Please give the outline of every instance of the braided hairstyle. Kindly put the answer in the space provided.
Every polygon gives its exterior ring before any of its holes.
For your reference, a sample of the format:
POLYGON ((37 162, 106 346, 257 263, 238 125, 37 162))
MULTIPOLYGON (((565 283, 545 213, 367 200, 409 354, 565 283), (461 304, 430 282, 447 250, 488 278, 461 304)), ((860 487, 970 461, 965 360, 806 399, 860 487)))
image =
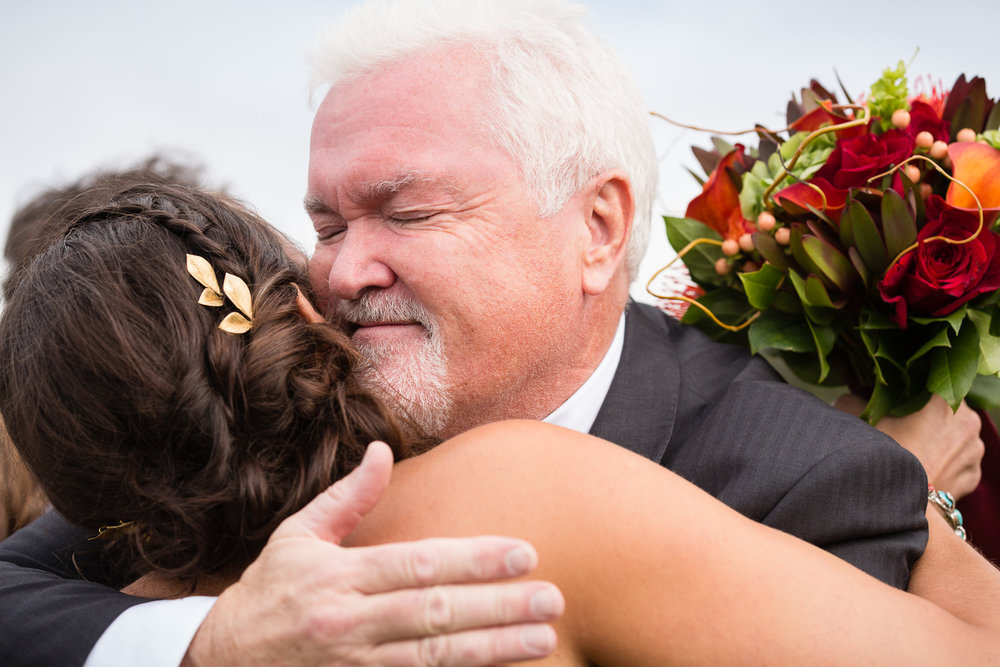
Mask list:
POLYGON ((369 441, 386 440, 400 457, 410 453, 403 430, 384 405, 360 387, 353 372, 357 358, 346 337, 330 326, 307 323, 297 311, 297 288, 309 295, 304 263, 289 258, 287 239, 234 200, 187 185, 132 184, 66 222, 65 233, 18 274, 0 322, 0 409, 12 440, 43 485, 54 507, 69 520, 87 528, 126 525, 105 534, 129 549, 137 575, 156 571, 194 583, 202 575, 236 575, 255 558, 278 523, 358 464, 369 441), (187 253, 206 258, 221 279, 225 271, 246 280, 253 299, 253 329, 239 336, 217 327, 232 305, 212 309, 197 303, 202 288, 185 269, 187 253))

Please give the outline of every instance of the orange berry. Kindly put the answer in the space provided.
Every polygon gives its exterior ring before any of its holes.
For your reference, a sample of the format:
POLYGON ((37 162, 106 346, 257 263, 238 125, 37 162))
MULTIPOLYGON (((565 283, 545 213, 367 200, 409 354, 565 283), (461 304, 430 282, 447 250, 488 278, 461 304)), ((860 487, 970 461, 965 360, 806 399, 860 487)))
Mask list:
POLYGON ((946 142, 938 140, 933 143, 929 152, 931 157, 937 160, 943 159, 947 154, 948 145, 946 142))
POLYGON ((774 228, 776 224, 776 220, 773 214, 772 214, 764 210, 757 218, 757 226, 761 231, 768 232, 774 228))
POLYGON ((894 111, 891 117, 891 122, 893 126, 901 129, 905 128, 910 124, 911 116, 907 110, 903 109, 899 109, 894 111))
POLYGON ((759 270, 760 266, 756 263, 752 261, 746 261, 741 268, 741 272, 748 273, 754 272, 759 270))
POLYGON ((920 194, 921 198, 926 200, 932 193, 932 188, 930 184, 926 183, 922 183, 920 186, 920 194))
POLYGON ((724 255, 731 256, 736 255, 739 251, 740 247, 738 242, 734 239, 727 239, 722 242, 721 248, 724 255))
POLYGON ((715 264, 715 269, 718 274, 723 276, 729 274, 731 270, 731 267, 726 258, 719 258, 715 264))
POLYGON ((907 164, 904 168, 907 178, 913 183, 919 182, 921 175, 920 169, 916 165, 912 164, 907 164))
POLYGON ((915 138, 915 143, 917 147, 924 149, 929 149, 932 145, 934 141, 933 135, 928 131, 920 131, 915 138))
POLYGON ((976 132, 970 128, 962 128, 957 134, 955 139, 959 142, 966 143, 970 143, 976 141, 976 132))
POLYGON ((743 233, 739 238, 738 242, 740 247, 743 251, 748 253, 753 251, 755 248, 752 238, 751 234, 747 233, 743 233))
POLYGON ((788 245, 790 242, 790 230, 786 227, 782 227, 775 230, 774 235, 775 240, 782 245, 788 245))

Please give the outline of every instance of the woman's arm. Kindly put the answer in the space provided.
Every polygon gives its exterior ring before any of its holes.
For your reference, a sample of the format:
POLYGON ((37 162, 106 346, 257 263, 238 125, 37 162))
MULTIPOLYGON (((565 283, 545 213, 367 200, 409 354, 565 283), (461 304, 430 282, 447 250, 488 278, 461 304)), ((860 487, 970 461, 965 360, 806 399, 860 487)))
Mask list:
MULTIPOLYGON (((543 424, 512 422, 476 429, 419 458, 397 466, 396 480, 370 520, 352 537, 358 543, 489 532, 520 535, 535 544, 541 557, 537 574, 558 584, 567 599, 567 611, 558 628, 561 644, 556 659, 573 662, 585 659, 604 664, 661 664, 673 660, 719 664, 751 664, 760 662, 839 663, 850 659, 876 663, 953 661, 987 662, 1000 660, 1000 643, 978 623, 967 622, 918 597, 891 589, 843 562, 795 538, 751 522, 663 468, 608 443, 543 424)), ((939 602, 951 599, 947 588, 920 577, 916 584, 939 602)), ((983 586, 996 586, 997 573, 987 566, 977 570, 983 586)), ((936 562, 950 558, 947 544, 929 554, 936 562)), ((1000 614, 996 600, 980 613, 1000 614)))
POLYGON ((957 536, 936 507, 928 506, 929 541, 923 556, 914 567, 911 577, 909 591, 930 601, 970 624, 985 628, 1000 638, 1000 622, 997 611, 1000 606, 1000 578, 998 570, 969 545, 957 536))

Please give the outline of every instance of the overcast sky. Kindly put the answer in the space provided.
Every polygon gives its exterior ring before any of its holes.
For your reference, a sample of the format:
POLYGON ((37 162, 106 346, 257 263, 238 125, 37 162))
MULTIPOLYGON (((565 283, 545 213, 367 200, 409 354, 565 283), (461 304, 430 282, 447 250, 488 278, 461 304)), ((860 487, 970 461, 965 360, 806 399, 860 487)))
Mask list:
MULTIPOLYGON (((4 233, 12 211, 45 186, 67 182, 93 168, 122 166, 158 150, 205 165, 208 182, 225 186, 311 250, 312 228, 302 209, 311 114, 307 98, 305 53, 321 30, 356 0, 181 0, 149 2, 142 0, 0 0, 0 233, 4 233)), ((993 2, 790 2, 583 0, 599 33, 619 50, 639 82, 650 108, 681 121, 719 129, 744 129, 757 122, 780 127, 788 96, 815 76, 831 90, 837 86, 835 70, 853 95, 864 92, 885 66, 916 56, 909 72, 950 85, 960 72, 986 76, 990 96, 1000 97, 1000 59, 997 55, 1000 6, 993 2)), ((708 136, 652 121, 661 159, 660 213, 680 214, 698 188, 683 168, 696 166, 688 146, 708 144, 708 136)), ((660 224, 654 222, 651 251, 641 271, 646 278, 669 256, 660 224)))

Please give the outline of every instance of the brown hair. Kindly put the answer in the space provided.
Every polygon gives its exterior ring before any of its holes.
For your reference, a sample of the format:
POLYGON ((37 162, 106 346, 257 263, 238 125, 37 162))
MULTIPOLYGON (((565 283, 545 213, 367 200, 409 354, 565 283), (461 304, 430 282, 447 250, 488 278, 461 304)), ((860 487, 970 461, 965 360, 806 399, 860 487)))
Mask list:
POLYGON ((355 382, 356 357, 346 337, 328 325, 309 324, 297 313, 297 286, 309 294, 304 268, 289 258, 279 233, 234 200, 187 186, 156 183, 128 187, 64 223, 65 232, 19 273, 0 322, 0 408, 12 440, 43 484, 54 507, 68 519, 91 529, 126 522, 129 528, 110 532, 128 543, 138 560, 137 574, 155 570, 188 580, 204 574, 236 574, 255 558, 278 522, 358 464, 369 441, 382 438, 405 456, 404 433, 387 409, 355 382), (216 326, 232 307, 212 308, 197 304, 202 287, 185 271, 187 253, 205 257, 221 278, 227 272, 245 279, 253 295, 253 328, 242 336, 224 332, 216 326))
POLYGON ((179 184, 198 186, 202 169, 173 161, 161 155, 153 155, 133 166, 118 170, 98 170, 87 174, 73 182, 44 189, 15 211, 10 221, 4 247, 4 256, 11 270, 3 282, 3 293, 8 299, 14 275, 50 242, 60 237, 64 231, 64 226, 88 208, 106 203, 116 192, 130 184, 140 183, 179 184))
POLYGON ((46 500, 37 481, 24 464, 10 440, 0 419, 0 541, 35 519, 45 510, 46 500))

